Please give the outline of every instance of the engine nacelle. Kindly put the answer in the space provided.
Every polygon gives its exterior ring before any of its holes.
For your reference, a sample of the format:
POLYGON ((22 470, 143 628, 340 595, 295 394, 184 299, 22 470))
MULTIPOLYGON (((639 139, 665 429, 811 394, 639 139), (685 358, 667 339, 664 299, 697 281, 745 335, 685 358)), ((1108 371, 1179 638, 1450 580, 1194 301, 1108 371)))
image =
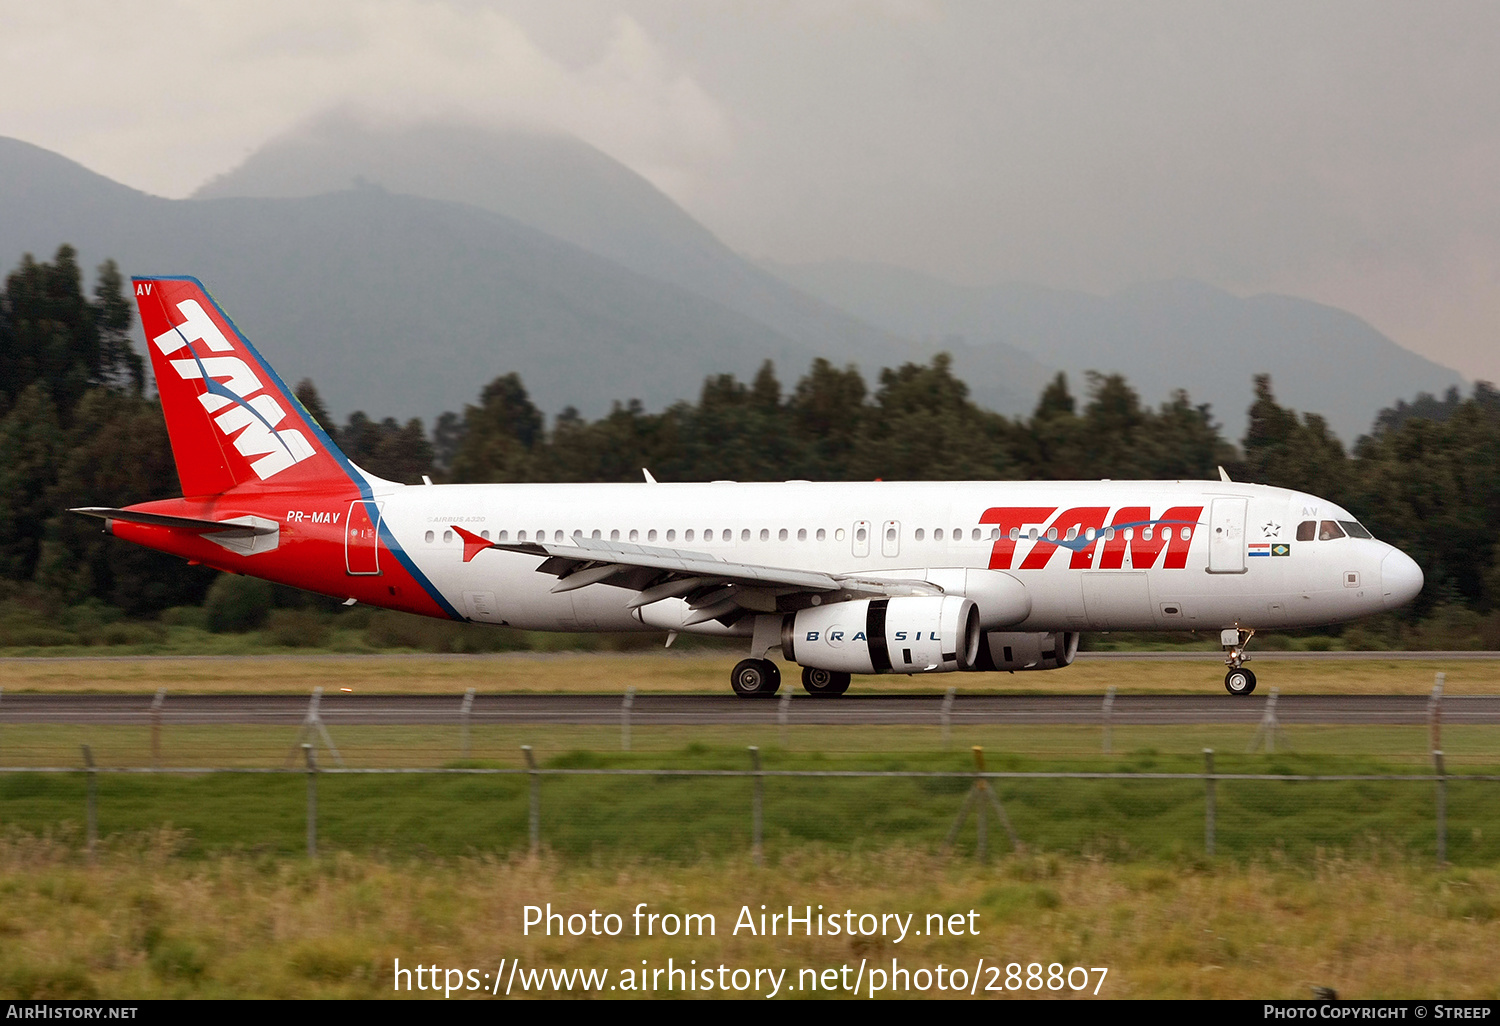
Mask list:
POLYGON ((961 596, 933 596, 845 601, 805 609, 785 617, 782 629, 782 652, 785 657, 806 667, 859 674, 945 672, 972 669, 979 655, 981 633, 975 602, 961 596))
POLYGON ((1072 662, 1078 651, 1080 636, 1077 632, 1033 633, 1014 633, 986 631, 979 647, 979 654, 973 669, 981 671, 1006 671, 1055 669, 1067 666, 1072 662))

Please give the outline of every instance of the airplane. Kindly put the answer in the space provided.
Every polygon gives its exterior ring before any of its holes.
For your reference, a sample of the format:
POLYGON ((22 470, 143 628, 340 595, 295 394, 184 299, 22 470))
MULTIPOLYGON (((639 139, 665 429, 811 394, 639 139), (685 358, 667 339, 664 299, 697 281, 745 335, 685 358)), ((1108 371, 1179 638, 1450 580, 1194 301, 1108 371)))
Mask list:
POLYGON ((349 461, 194 277, 134 277, 133 284, 184 496, 118 508, 84 507, 72 512, 102 518, 108 534, 200 564, 371 605, 453 620, 545 631, 650 631, 749 639, 749 654, 731 671, 732 690, 745 698, 775 695, 782 679, 772 653, 801 666, 803 688, 816 697, 843 695, 855 675, 1048 670, 1072 663, 1083 631, 1215 631, 1226 654, 1225 689, 1246 697, 1257 687, 1246 649, 1256 631, 1331 624, 1400 607, 1422 590, 1423 572, 1407 554, 1375 538, 1344 508, 1311 494, 1229 480, 1201 481, 657 483, 647 470, 637 484, 401 484, 381 479, 349 461))

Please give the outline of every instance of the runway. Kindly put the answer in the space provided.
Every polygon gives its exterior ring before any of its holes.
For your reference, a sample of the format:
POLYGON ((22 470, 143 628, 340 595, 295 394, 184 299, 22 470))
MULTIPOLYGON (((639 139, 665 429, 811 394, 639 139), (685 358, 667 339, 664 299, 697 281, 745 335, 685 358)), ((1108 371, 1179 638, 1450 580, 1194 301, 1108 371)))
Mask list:
MULTIPOLYGON (((636 695, 629 710, 630 722, 637 726, 771 724, 826 725, 937 725, 943 721, 943 697, 847 696, 836 699, 813 699, 798 690, 791 699, 747 700, 730 696, 636 695)), ((151 695, 4 694, 0 701, 0 724, 86 724, 149 725, 153 719, 151 695)), ((623 697, 606 695, 489 695, 476 695, 470 711, 471 724, 619 725, 623 712, 623 697)), ((1281 724, 1416 725, 1428 722, 1427 696, 1281 695, 1276 710, 1281 724)), ((959 696, 951 703, 951 724, 1101 724, 1104 716, 1104 696, 959 696)), ((1116 726, 1260 722, 1268 696, 1241 698, 1221 695, 1116 696, 1110 719, 1116 726)), ((192 695, 172 694, 157 713, 162 725, 300 724, 308 712, 309 699, 301 696, 192 695)), ((327 725, 458 725, 461 721, 462 696, 364 695, 330 694, 323 697, 320 714, 327 725)), ((1444 724, 1500 724, 1500 696, 1446 696, 1440 709, 1444 724)))

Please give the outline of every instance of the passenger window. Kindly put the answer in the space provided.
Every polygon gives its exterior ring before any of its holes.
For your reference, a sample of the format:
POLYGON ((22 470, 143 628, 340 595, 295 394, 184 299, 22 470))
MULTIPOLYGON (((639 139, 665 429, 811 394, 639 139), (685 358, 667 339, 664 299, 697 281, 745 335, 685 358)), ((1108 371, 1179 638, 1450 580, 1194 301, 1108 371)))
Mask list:
POLYGON ((629 531, 628 538, 630 542, 637 542, 639 537, 639 532, 636 528, 629 531))
POLYGON ((647 540, 653 542, 657 540, 657 529, 649 529, 647 535, 647 540))
POLYGON ((666 533, 665 540, 670 542, 675 540, 676 536, 675 529, 669 529, 666 533))
POLYGON ((450 530, 445 530, 443 534, 443 543, 451 543, 453 539, 453 532, 450 530))
POLYGON ((784 528, 779 530, 778 535, 778 541, 784 541, 788 540, 789 534, 787 529, 784 528))
POLYGON ((769 540, 769 530, 763 528, 760 532, 760 540, 764 542, 769 540))
POLYGON ((750 533, 749 529, 742 529, 741 534, 741 541, 750 541, 750 533))
POLYGON ((483 529, 485 530, 481 530, 480 535, 484 540, 490 540, 490 533, 488 529, 483 529))
POLYGON ((503 543, 508 540, 508 531, 503 530, 498 533, 497 540, 503 543))
POLYGON ((915 530, 914 536, 916 541, 920 541, 924 540, 925 534, 924 529, 919 528, 915 530))
POLYGON ((618 541, 620 537, 620 533, 618 529, 612 529, 610 535, 610 541, 618 541))
POLYGON ((527 532, 524 530, 519 530, 517 537, 518 542, 525 542, 527 538, 527 532))
POLYGON ((805 542, 807 539, 807 533, 806 529, 799 529, 798 531, 797 540, 800 542, 805 542))
POLYGON ((425 534, 425 542, 430 543, 434 541, 435 537, 435 533, 432 531, 427 531, 425 534))
POLYGON ((942 541, 944 538, 944 530, 940 528, 934 530, 934 541, 942 541))
POLYGON ((971 539, 976 542, 981 540, 982 536, 981 528, 972 528, 971 539))
POLYGON ((1296 537, 1296 541, 1311 541, 1315 540, 1316 534, 1316 522, 1308 520, 1300 523, 1297 528, 1296 537))
POLYGON ((1011 541, 1019 540, 1020 534, 1020 529, 1017 527, 1012 527, 1009 533, 1009 537, 1011 541))
POLYGON ((1337 522, 1329 520, 1320 521, 1319 532, 1319 541, 1332 540, 1345 537, 1345 533, 1339 526, 1337 522))
POLYGON ((693 529, 687 529, 684 534, 684 541, 689 542, 694 541, 694 533, 693 529))
POLYGON ((867 532, 865 528, 859 528, 856 534, 856 540, 863 542, 866 540, 867 532))
POLYGON ((843 541, 845 538, 845 530, 841 528, 835 530, 835 541, 843 541))

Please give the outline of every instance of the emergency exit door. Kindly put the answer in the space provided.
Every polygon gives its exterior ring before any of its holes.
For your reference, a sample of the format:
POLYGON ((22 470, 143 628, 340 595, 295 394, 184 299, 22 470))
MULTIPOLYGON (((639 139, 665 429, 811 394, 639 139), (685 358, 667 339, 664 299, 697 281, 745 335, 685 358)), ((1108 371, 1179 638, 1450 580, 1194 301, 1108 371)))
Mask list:
POLYGON ((346 570, 349 575, 380 575, 378 537, 383 504, 367 500, 357 500, 351 503, 346 520, 346 570))

